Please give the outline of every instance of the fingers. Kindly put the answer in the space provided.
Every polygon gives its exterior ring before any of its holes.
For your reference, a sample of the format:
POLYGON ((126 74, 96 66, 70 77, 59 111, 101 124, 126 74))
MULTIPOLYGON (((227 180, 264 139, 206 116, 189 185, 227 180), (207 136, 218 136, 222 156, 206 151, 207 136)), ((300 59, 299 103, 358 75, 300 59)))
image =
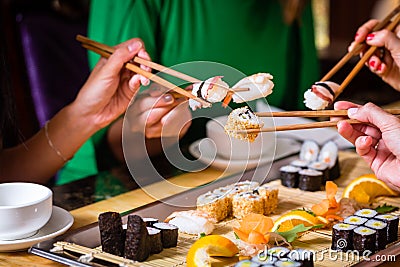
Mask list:
POLYGON ((354 41, 357 43, 362 43, 366 39, 368 35, 379 22, 378 20, 373 19, 371 20, 370 20, 365 23, 357 30, 354 41))

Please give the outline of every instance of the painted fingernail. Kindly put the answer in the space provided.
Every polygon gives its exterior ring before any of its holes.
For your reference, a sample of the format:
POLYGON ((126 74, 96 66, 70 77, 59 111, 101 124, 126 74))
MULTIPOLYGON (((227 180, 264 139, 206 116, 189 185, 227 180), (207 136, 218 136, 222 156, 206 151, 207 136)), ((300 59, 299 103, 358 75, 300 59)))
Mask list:
POLYGON ((375 36, 375 34, 371 33, 372 34, 368 34, 366 39, 368 40, 372 40, 375 36))
POLYGON ((142 47, 142 43, 140 42, 135 42, 135 43, 128 45, 128 49, 130 52, 135 51, 136 51, 142 47))
POLYGON ((382 64, 379 64, 377 68, 378 71, 381 71, 382 69, 382 64))
POLYGON ((165 94, 163 97, 164 102, 167 103, 172 103, 174 100, 172 95, 170 94, 165 94))
POLYGON ((358 39, 356 38, 360 35, 357 33, 356 33, 354 39, 358 39))
POLYGON ((358 108, 349 108, 348 110, 348 114, 349 116, 353 115, 358 112, 358 108))
POLYGON ((376 63, 375 61, 371 61, 369 64, 370 67, 374 68, 376 63))

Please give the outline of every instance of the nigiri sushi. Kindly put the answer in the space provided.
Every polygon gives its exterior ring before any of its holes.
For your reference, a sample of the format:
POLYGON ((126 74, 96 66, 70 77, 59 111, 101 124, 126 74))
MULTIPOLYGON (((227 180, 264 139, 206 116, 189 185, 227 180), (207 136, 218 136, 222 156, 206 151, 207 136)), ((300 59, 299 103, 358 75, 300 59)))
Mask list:
POLYGON ((339 84, 329 81, 323 82, 317 82, 309 89, 304 93, 304 102, 307 107, 313 110, 323 110, 333 102, 336 96, 336 92, 339 90, 340 86, 339 84))
MULTIPOLYGON (((192 94, 207 101, 212 103, 219 102, 223 100, 227 94, 229 89, 229 85, 222 80, 223 76, 216 76, 208 79, 202 82, 196 83, 193 84, 192 94)), ((192 110, 195 110, 202 107, 201 103, 193 99, 189 99, 189 105, 192 110)))
POLYGON ((272 93, 272 90, 275 84, 272 82, 273 76, 268 73, 257 73, 242 79, 238 82, 232 87, 233 89, 238 88, 248 88, 248 91, 238 91, 233 94, 232 98, 235 103, 242 103, 248 101, 254 100, 260 98, 265 97, 272 93))
POLYGON ((188 210, 182 211, 174 212, 166 218, 165 222, 168 222, 178 227, 180 232, 188 234, 195 235, 203 233, 208 234, 212 233, 215 227, 216 220, 209 216, 210 215, 206 212, 198 210, 188 210))

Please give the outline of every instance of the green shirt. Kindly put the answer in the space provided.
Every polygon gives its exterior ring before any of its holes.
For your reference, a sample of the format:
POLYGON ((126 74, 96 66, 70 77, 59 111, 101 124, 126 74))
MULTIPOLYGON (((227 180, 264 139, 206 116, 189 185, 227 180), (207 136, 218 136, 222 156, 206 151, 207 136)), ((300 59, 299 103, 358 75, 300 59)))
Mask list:
MULTIPOLYGON (((281 5, 278 0, 140 0, 92 0, 88 32, 90 38, 109 45, 114 45, 134 37, 138 37, 142 39, 153 61, 168 66, 191 61, 214 61, 228 65, 248 75, 260 72, 267 72, 273 74, 275 86, 273 93, 267 97, 268 103, 289 110, 305 108, 302 102, 304 91, 319 78, 318 60, 314 42, 314 32, 311 5, 306 6, 299 21, 290 25, 284 24, 281 5)), ((92 68, 98 59, 97 55, 90 53, 89 58, 92 68)))

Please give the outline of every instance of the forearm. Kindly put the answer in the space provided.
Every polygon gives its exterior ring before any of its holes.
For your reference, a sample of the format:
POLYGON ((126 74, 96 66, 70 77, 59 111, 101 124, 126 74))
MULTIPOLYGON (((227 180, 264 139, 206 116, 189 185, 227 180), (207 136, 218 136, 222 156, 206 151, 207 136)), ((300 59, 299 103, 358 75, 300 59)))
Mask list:
POLYGON ((90 118, 86 118, 77 112, 80 109, 75 109, 68 105, 57 114, 48 122, 47 131, 47 136, 44 128, 40 130, 37 134, 22 144, 10 149, 5 149, 0 152, 0 181, 31 181, 41 183, 46 183, 50 177, 56 173, 66 162, 62 158, 68 159, 72 158, 74 154, 87 139, 100 128, 93 124, 90 118))

